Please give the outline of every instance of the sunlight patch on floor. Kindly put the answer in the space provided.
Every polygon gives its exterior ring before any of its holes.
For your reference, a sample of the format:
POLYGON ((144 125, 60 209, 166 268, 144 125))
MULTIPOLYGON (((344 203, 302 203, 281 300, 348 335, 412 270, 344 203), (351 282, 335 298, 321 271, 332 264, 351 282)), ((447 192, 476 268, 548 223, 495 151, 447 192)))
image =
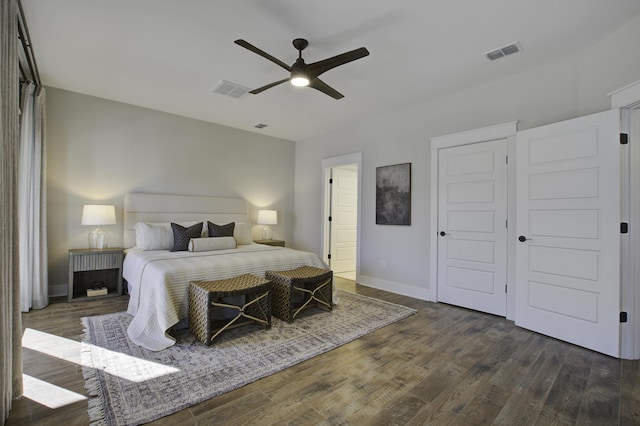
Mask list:
POLYGON ((36 378, 23 374, 23 396, 35 402, 52 409, 58 408, 80 401, 87 400, 85 396, 36 378))
POLYGON ((135 382, 140 382, 179 372, 177 368, 138 358, 89 344, 79 342, 28 328, 23 333, 22 346, 29 349, 54 357, 80 365, 100 369, 112 375, 135 382), (93 354, 95 366, 82 364, 82 351, 91 351, 93 354), (106 365, 112 367, 101 367, 106 365))

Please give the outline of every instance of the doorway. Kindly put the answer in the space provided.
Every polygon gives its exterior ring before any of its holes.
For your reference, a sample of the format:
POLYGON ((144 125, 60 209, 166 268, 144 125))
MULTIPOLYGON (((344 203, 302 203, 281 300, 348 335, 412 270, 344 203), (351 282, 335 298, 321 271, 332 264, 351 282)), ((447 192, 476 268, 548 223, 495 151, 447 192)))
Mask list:
POLYGON ((353 281, 357 281, 359 258, 359 220, 361 161, 361 153, 347 155, 323 160, 323 224, 323 253, 324 259, 333 271, 335 276, 353 281))
POLYGON ((355 281, 356 267, 357 225, 357 164, 349 164, 331 169, 331 198, 330 249, 331 258, 329 259, 331 268, 336 276, 355 281))

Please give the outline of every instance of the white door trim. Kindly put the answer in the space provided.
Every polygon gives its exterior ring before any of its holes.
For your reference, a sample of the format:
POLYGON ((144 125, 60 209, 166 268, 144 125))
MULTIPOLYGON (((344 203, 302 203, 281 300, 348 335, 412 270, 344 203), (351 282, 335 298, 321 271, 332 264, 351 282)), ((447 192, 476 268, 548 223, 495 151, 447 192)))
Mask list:
POLYGON ((607 95, 611 97, 611 109, 622 108, 630 108, 635 106, 638 107, 636 104, 640 103, 640 80, 637 81, 615 91, 607 95))
MULTIPOLYGON (((430 202, 430 260, 429 295, 428 300, 437 301, 438 255, 438 157, 440 149, 477 143, 500 139, 507 139, 507 151, 509 157, 515 159, 515 138, 517 130, 517 121, 466 131, 432 138, 431 139, 431 169, 430 202)), ((513 226, 515 218, 515 172, 514 167, 508 164, 508 210, 507 214, 509 223, 507 235, 507 253, 514 253, 515 247, 515 227, 513 226)), ((507 291, 507 313, 506 318, 511 320, 515 319, 515 291, 507 291)), ((507 283, 509 289, 514 289, 513 280, 515 276, 514 259, 507 259, 507 283)))
POLYGON ((621 324, 620 347, 620 357, 626 359, 640 359, 640 320, 638 313, 640 313, 640 261, 640 232, 638 232, 640 220, 640 128, 638 124, 640 114, 640 80, 639 80, 609 94, 612 109, 621 108, 621 132, 629 134, 629 144, 623 147, 621 155, 623 156, 623 174, 622 183, 625 194, 629 194, 628 203, 622 205, 622 220, 629 220, 629 231, 628 238, 623 239, 621 250, 622 261, 621 280, 621 309, 628 311, 629 323, 621 324))
POLYGON ((361 218, 362 176, 362 151, 354 153, 328 158, 322 160, 322 177, 323 181, 322 188, 322 206, 321 217, 322 219, 321 236, 323 243, 323 260, 327 262, 327 257, 330 249, 329 240, 329 228, 327 219, 329 215, 331 205, 329 183, 329 179, 332 168, 349 164, 357 164, 357 232, 356 255, 356 281, 360 280, 360 253, 361 231, 361 218))

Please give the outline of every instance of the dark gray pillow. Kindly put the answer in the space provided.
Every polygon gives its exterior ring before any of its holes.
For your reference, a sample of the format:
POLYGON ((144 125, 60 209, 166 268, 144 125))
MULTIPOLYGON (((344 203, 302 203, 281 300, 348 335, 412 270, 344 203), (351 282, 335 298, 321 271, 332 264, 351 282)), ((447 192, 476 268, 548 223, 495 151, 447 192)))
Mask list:
POLYGON ((228 224, 222 225, 218 225, 211 222, 207 220, 208 232, 208 237, 233 237, 234 235, 235 221, 228 224))
POLYGON ((187 251, 189 243, 192 238, 200 238, 202 230, 203 223, 201 222, 187 228, 175 223, 171 223, 171 226, 173 233, 174 240, 172 249, 170 250, 171 252, 180 251, 187 251))

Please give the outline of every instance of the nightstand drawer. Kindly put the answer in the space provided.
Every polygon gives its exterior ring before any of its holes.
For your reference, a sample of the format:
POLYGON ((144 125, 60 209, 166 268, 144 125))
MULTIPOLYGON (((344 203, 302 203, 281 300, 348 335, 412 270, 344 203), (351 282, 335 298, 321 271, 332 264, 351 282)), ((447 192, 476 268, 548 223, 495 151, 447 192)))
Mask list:
POLYGON ((111 253, 91 254, 73 255, 71 256, 72 262, 72 269, 74 272, 79 271, 95 270, 108 269, 121 268, 122 264, 122 253, 111 253))

